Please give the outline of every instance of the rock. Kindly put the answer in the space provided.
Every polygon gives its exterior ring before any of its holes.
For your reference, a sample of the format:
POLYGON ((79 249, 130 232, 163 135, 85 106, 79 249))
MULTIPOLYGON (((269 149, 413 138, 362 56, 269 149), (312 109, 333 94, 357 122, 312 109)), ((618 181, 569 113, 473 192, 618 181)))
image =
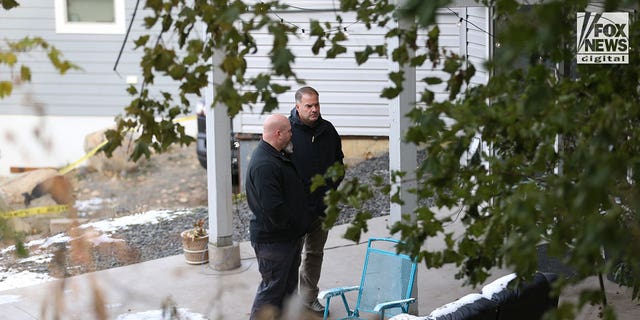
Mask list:
POLYGON ((8 205, 23 207, 24 199, 23 193, 30 193, 37 184, 59 174, 55 169, 40 169, 24 172, 4 182, 0 186, 0 195, 8 205))
MULTIPOLYGON (((129 160, 134 144, 133 139, 135 138, 134 134, 129 133, 123 138, 122 145, 114 150, 111 157, 109 158, 102 152, 98 152, 89 158, 87 162, 88 166, 103 174, 108 172, 111 175, 122 175, 124 173, 136 170, 145 159, 143 158, 136 162, 129 160)), ((88 154, 107 139, 104 134, 107 129, 104 129, 91 133, 85 137, 84 144, 84 149, 88 154)))

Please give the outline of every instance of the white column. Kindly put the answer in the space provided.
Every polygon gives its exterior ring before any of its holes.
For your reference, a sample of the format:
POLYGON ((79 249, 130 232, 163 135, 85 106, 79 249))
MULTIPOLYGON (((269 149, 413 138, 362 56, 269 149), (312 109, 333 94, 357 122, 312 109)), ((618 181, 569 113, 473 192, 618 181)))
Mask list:
POLYGON ((231 120, 227 113, 227 107, 219 102, 212 109, 208 109, 214 98, 216 85, 224 80, 224 76, 218 67, 222 60, 222 55, 221 51, 216 51, 212 60, 213 68, 209 78, 209 85, 205 93, 205 103, 207 110, 206 124, 207 132, 207 172, 209 227, 209 261, 214 270, 230 270, 240 266, 239 248, 233 241, 232 191, 231 174, 231 159, 230 140, 231 120))
MULTIPOLYGON (((390 224, 401 220, 403 214, 410 215, 414 221, 415 217, 414 211, 417 206, 417 197, 415 193, 409 193, 408 190, 416 188, 415 171, 417 164, 417 147, 413 144, 403 142, 403 136, 410 124, 409 119, 405 116, 415 104, 416 100, 416 73, 415 68, 407 65, 400 67, 399 64, 390 60, 390 70, 398 71, 400 70, 404 71, 403 90, 400 95, 390 102, 389 116, 390 120, 389 147, 390 173, 394 171, 402 171, 407 173, 401 182, 393 183, 391 190, 392 194, 399 190, 401 198, 405 204, 390 203, 390 224)), ((398 23, 399 27, 407 27, 413 22, 400 20, 398 23)), ((399 46, 399 41, 395 39, 390 44, 391 51, 399 46)))
MULTIPOLYGON (((393 62, 390 57, 390 70, 397 71, 404 70, 403 90, 389 105, 390 126, 389 139, 389 152, 390 174, 394 171, 401 171, 406 173, 402 180, 391 185, 391 194, 399 190, 404 204, 391 203, 389 225, 401 220, 403 215, 409 215, 411 222, 416 220, 415 210, 417 206, 417 195, 407 191, 416 188, 415 171, 417 164, 417 147, 413 144, 403 142, 403 137, 410 125, 409 119, 405 116, 416 103, 416 73, 415 68, 407 65, 401 67, 398 63, 393 62)), ((412 297, 418 301, 418 282, 419 274, 416 270, 412 297)), ((418 303, 412 303, 409 308, 409 313, 413 315, 419 315, 418 303)), ((399 20, 397 25, 401 28, 408 28, 413 22, 405 20, 399 20)), ((399 39, 394 39, 395 41, 390 43, 390 49, 393 50, 399 46, 399 39)), ((406 0, 396 0, 399 7, 406 0)), ((410 52, 411 57, 415 53, 410 52)))

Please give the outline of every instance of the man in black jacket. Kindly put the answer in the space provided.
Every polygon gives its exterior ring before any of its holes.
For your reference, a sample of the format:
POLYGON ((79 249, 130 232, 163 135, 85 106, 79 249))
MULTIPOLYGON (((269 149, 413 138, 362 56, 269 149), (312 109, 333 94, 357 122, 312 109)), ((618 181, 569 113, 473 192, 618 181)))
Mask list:
MULTIPOLYGON (((292 140, 294 153, 291 158, 302 178, 305 184, 306 189, 310 191, 311 178, 317 174, 323 175, 329 167, 337 163, 343 164, 343 154, 341 144, 341 139, 334 126, 328 121, 322 118, 320 112, 319 94, 314 88, 306 86, 299 89, 295 95, 296 106, 291 112, 289 119, 291 123, 293 134, 292 140)), ((328 181, 326 186, 316 189, 308 198, 307 209, 313 220, 309 232, 305 235, 302 265, 300 272, 300 295, 305 306, 310 310, 319 314, 324 313, 324 306, 316 299, 319 291, 318 284, 322 267, 324 247, 327 239, 328 232, 322 229, 322 219, 326 206, 323 201, 324 195, 329 188, 336 189, 342 179, 338 181, 328 181)))
POLYGON ((262 280, 258 287, 251 311, 251 319, 270 319, 279 315, 286 301, 296 290, 298 282, 298 269, 301 261, 302 237, 309 228, 310 217, 306 210, 307 192, 301 179, 285 151, 290 150, 292 133, 290 123, 284 115, 270 115, 265 119, 262 139, 254 152, 248 167, 246 182, 246 191, 248 204, 253 214, 250 223, 250 240, 255 252, 262 280))

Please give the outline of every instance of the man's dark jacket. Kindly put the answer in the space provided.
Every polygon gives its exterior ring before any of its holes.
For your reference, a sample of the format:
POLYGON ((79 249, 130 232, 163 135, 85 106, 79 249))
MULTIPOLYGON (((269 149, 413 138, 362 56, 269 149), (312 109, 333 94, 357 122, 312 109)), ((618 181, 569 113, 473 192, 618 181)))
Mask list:
MULTIPOLYGON (((316 122, 314 127, 307 126, 300 120, 297 111, 294 106, 289 117, 292 129, 292 141, 294 149, 291 158, 302 178, 305 184, 305 189, 310 190, 311 180, 316 174, 324 175, 327 169, 337 162, 343 164, 344 155, 342 151, 341 139, 332 123, 324 119, 320 116, 316 122)), ((326 207, 323 201, 324 196, 327 190, 337 188, 342 179, 335 181, 327 181, 327 185, 316 189, 309 197, 308 206, 309 211, 315 216, 324 216, 326 207)))
POLYGON ((311 217, 305 210, 306 200, 308 192, 304 190, 304 185, 293 164, 286 155, 278 151, 262 139, 255 150, 249 163, 245 185, 248 203, 253 215, 250 222, 250 241, 258 243, 271 243, 292 241, 298 239, 305 234, 311 221, 311 217))

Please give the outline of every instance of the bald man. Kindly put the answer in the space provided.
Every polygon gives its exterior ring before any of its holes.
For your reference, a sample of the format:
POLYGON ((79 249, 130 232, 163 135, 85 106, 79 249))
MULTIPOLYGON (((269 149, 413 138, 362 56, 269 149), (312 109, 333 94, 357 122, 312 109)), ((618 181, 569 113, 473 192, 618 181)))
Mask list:
POLYGON ((262 139, 254 151, 248 167, 245 185, 248 203, 253 215, 250 222, 250 240, 255 252, 262 279, 258 287, 251 311, 251 319, 270 319, 279 316, 287 299, 295 293, 298 282, 298 270, 301 260, 302 238, 310 225, 311 217, 305 209, 307 194, 307 190, 285 150, 290 149, 292 133, 289 119, 282 115, 270 115, 264 121, 262 139))

